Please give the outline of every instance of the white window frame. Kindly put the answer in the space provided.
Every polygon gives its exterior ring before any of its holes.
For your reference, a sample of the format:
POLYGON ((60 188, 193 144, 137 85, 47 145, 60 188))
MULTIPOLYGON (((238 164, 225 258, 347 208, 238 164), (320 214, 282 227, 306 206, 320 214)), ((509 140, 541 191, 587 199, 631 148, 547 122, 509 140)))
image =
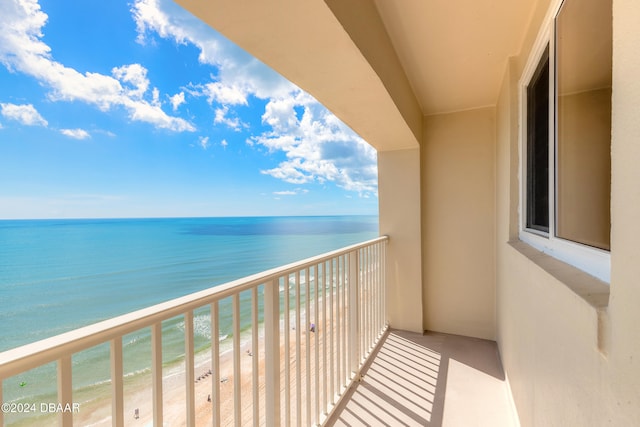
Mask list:
POLYGON ((555 228, 556 214, 557 164, 557 112, 555 50, 555 20, 562 4, 563 0, 553 0, 528 59, 519 82, 519 123, 520 127, 519 144, 520 155, 519 164, 520 195, 519 206, 519 236, 521 240, 543 252, 592 275, 607 283, 610 283, 610 252, 557 237, 555 228), (527 87, 531 80, 547 46, 549 46, 549 97, 550 101, 549 116, 549 141, 552 145, 549 150, 549 231, 546 233, 526 227, 526 214, 527 184, 526 180, 527 150, 527 87))

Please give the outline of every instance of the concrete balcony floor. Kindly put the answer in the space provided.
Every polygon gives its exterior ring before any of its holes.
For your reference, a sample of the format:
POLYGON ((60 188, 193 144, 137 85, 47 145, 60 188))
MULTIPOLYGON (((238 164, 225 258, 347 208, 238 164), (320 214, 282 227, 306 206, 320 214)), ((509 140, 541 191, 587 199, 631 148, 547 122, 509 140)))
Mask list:
POLYGON ((519 425, 501 363, 496 343, 492 341, 430 332, 422 334, 396 330, 391 330, 386 335, 364 368, 362 379, 347 394, 326 425, 333 426, 433 426, 465 427, 472 426, 510 427, 519 425))

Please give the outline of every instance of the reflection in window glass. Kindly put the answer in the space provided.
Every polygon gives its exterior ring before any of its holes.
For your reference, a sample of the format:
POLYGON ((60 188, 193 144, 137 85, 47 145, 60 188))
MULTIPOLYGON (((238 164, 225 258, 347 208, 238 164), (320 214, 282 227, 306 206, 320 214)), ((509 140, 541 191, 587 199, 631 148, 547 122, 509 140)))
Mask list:
POLYGON ((557 152, 556 235, 561 238, 608 250, 610 246, 610 193, 611 89, 612 51, 612 9, 611 0, 564 1, 556 21, 557 118, 557 152))

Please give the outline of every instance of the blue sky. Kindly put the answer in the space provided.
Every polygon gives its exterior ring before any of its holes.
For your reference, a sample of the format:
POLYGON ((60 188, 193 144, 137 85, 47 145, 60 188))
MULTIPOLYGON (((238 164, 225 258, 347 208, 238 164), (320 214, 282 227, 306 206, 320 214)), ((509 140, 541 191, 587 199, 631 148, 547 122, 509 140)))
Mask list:
POLYGON ((375 151, 314 99, 169 0, 1 0, 0 11, 0 219, 19 218, 159 217, 188 216, 369 214, 377 214, 377 176, 375 151))

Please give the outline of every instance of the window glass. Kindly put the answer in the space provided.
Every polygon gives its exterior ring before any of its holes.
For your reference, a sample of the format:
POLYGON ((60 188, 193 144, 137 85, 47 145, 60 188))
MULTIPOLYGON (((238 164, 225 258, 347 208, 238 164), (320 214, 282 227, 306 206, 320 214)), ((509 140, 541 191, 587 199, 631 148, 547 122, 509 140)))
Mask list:
POLYGON ((611 90, 612 50, 612 0, 565 1, 557 16, 555 54, 557 79, 556 202, 556 236, 565 239, 608 250, 610 246, 610 192, 611 90))
POLYGON ((526 224, 527 228, 548 232, 549 228, 549 56, 547 47, 533 76, 527 88, 527 207, 526 224))

